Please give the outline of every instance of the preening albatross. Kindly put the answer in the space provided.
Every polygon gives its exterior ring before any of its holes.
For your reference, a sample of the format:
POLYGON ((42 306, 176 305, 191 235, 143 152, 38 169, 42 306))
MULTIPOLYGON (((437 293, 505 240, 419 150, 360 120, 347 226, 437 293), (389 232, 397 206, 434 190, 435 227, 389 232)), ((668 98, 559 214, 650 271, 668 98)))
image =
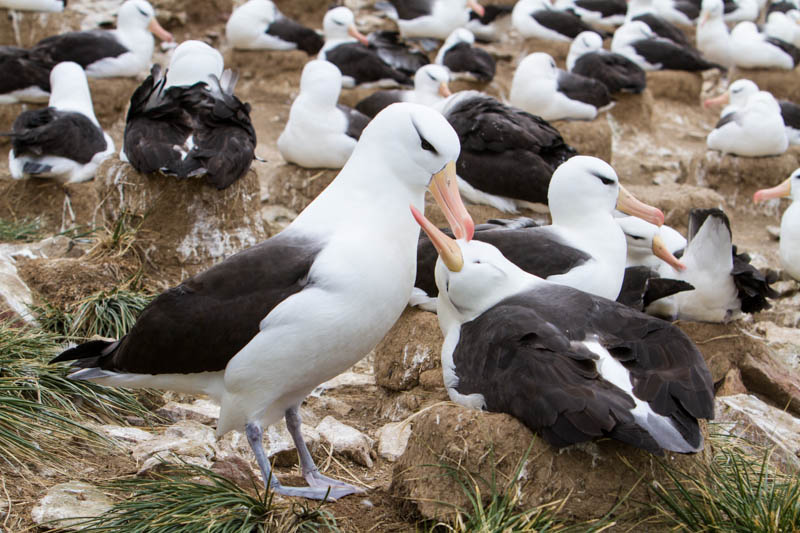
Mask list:
POLYGON ((415 216, 435 244, 441 259, 436 263, 436 281, 440 290, 437 304, 440 327, 445 337, 441 353, 444 382, 451 400, 469 407, 512 414, 556 448, 608 436, 654 453, 666 450, 690 454, 703 448, 703 439, 697 419, 714 417, 713 381, 702 356, 688 337, 672 324, 649 316, 618 303, 565 286, 554 284, 521 270, 490 244, 470 239, 469 233, 456 233, 457 241, 443 235, 418 212, 415 216))
POLYGON ((459 151, 458 137, 440 114, 424 106, 402 103, 385 108, 366 128, 351 158, 331 184, 281 233, 218 264, 160 295, 147 307, 129 333, 118 341, 95 340, 64 351, 53 362, 75 360, 72 379, 86 379, 113 386, 161 388, 211 396, 222 403, 217 434, 244 429, 267 484, 279 494, 315 498, 337 498, 356 492, 357 488, 322 475, 314 464, 300 432, 299 404, 314 387, 344 371, 368 353, 390 329, 405 307, 412 290, 419 228, 409 211, 409 204, 423 210, 425 193, 430 184, 435 196, 458 215, 452 223, 470 232, 472 222, 457 194, 454 167, 459 151), (307 487, 285 487, 273 476, 262 446, 262 428, 284 417, 297 447, 307 487))

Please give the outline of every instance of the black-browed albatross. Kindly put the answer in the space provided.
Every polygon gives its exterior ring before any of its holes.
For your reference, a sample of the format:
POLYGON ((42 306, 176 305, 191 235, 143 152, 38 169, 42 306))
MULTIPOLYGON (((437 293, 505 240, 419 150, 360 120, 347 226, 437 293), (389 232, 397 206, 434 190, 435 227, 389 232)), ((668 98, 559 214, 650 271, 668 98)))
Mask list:
POLYGON ((402 313, 412 291, 419 229, 409 210, 409 204, 423 210, 425 193, 429 186, 438 202, 460 215, 452 224, 473 224, 458 196, 454 170, 459 151, 458 137, 439 113, 418 104, 400 103, 386 108, 365 129, 350 159, 332 183, 281 233, 233 256, 158 296, 145 310, 129 333, 118 341, 94 340, 62 352, 54 361, 75 360, 73 377, 116 386, 165 388, 188 393, 204 393, 222 402, 217 435, 244 428, 267 485, 279 494, 315 498, 338 498, 358 491, 356 487, 319 474, 300 432, 299 405, 313 388, 350 367, 374 347, 402 313), (272 474, 262 446, 262 427, 278 421, 283 415, 299 452, 302 471, 309 487, 285 487, 272 474))
POLYGON ((490 244, 470 239, 469 233, 456 228, 457 241, 446 236, 416 211, 415 217, 437 247, 441 259, 436 264, 436 282, 439 287, 438 318, 444 337, 441 354, 444 380, 450 399, 467 407, 511 414, 556 448, 608 436, 657 454, 667 450, 683 453, 698 452, 704 445, 697 419, 714 417, 714 397, 712 377, 698 349, 676 326, 612 301, 544 280, 519 269, 490 244))

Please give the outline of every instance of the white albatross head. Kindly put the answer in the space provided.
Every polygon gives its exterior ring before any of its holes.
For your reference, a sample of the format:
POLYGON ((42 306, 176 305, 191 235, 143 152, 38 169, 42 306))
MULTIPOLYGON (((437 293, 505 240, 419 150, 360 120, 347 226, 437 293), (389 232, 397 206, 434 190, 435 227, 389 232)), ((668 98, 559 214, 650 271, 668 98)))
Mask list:
POLYGON ((167 81, 166 86, 190 86, 201 81, 211 85, 211 76, 215 76, 217 79, 221 78, 224 67, 224 60, 221 54, 215 49, 203 42, 195 40, 189 40, 182 43, 173 51, 166 75, 167 81))
POLYGON ((519 80, 524 83, 528 83, 538 79, 542 79, 555 80, 558 75, 558 69, 555 61, 549 54, 542 52, 537 52, 528 55, 521 61, 515 72, 512 84, 519 80))
POLYGON ((749 97, 759 92, 758 86, 752 81, 748 79, 738 79, 729 86, 728 90, 721 95, 704 101, 704 107, 708 108, 719 105, 723 105, 727 106, 724 112, 728 112, 732 109, 740 109, 744 107, 748 101, 749 97))
POLYGON ((355 39, 365 45, 368 45, 368 39, 356 28, 354 14, 348 7, 340 6, 332 9, 327 12, 323 19, 323 33, 326 41, 343 40, 355 39))
POLYGON ((69 111, 78 112, 86 116, 99 127, 99 124, 94 113, 91 95, 85 72, 81 66, 73 62, 61 62, 51 70, 50 75, 51 92, 48 105, 62 111, 69 111))
POLYGON ((172 34, 165 30, 158 22, 155 16, 155 11, 151 4, 145 0, 128 0, 119 7, 117 22, 117 28, 122 31, 129 30, 138 30, 147 29, 162 41, 171 42, 173 38, 172 34))
POLYGON ((552 175, 548 191, 548 201, 554 224, 573 223, 581 224, 584 220, 588 221, 598 214, 611 215, 615 209, 632 216, 636 216, 661 227, 665 218, 661 211, 638 200, 619 183, 619 178, 612 167, 600 159, 589 156, 574 156, 560 165, 552 175))
POLYGON ((603 45, 602 37, 594 31, 584 31, 577 35, 571 43, 567 59, 567 68, 571 71, 576 60, 585 54, 597 51, 602 49, 603 45))
POLYGON ((415 74, 414 79, 414 91, 422 100, 435 102, 452 95, 448 85, 450 78, 449 70, 445 67, 435 64, 428 64, 419 68, 415 74))
POLYGON ((306 103, 314 107, 330 108, 336 106, 342 88, 342 75, 338 67, 332 63, 322 60, 313 60, 306 63, 301 74, 300 87, 300 95, 306 103))
POLYGON ((661 236, 659 227, 634 216, 614 218, 617 224, 621 227, 626 238, 628 250, 628 256, 636 258, 641 261, 652 254, 679 271, 685 270, 686 266, 678 259, 674 255, 668 248, 661 236))

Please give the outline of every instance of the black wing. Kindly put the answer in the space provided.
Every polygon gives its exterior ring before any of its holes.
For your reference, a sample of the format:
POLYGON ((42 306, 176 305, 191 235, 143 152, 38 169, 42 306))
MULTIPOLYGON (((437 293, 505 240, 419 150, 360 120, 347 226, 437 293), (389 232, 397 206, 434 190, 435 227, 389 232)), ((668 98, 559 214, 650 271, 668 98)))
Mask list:
POLYGON ((620 304, 564 286, 549 286, 518 294, 501 302, 471 322, 462 325, 459 343, 453 355, 458 382, 456 389, 460 394, 483 394, 488 410, 510 413, 555 446, 564 446, 602 436, 608 436, 657 453, 661 446, 647 433, 636 426, 630 413, 633 403, 621 390, 600 378, 595 362, 596 356, 579 343, 593 335, 631 374, 634 396, 649 403, 654 412, 671 418, 688 443, 698 447, 702 440, 696 418, 713 418, 713 383, 702 356, 688 337, 670 323, 641 313, 620 304))
POLYGON ((324 44, 324 39, 315 31, 300 24, 295 21, 284 16, 280 16, 268 26, 266 32, 285 41, 296 43, 298 49, 304 51, 309 55, 313 55, 317 54, 324 44))
POLYGON ((684 281, 659 277, 657 272, 645 266, 626 267, 621 289, 616 301, 639 311, 643 311, 653 302, 680 292, 695 289, 692 285, 684 281))
POLYGON ((462 148, 457 164, 458 175, 477 189, 491 194, 533 202, 546 203, 550 177, 558 166, 576 153, 575 149, 566 144, 558 131, 542 118, 503 104, 489 96, 475 93, 461 98, 460 102, 445 112, 446 118, 459 136, 462 148))
POLYGON ((792 102, 783 100, 779 102, 785 126, 800 130, 800 106, 792 102))
POLYGON ((345 134, 357 140, 359 139, 362 132, 369 122, 371 117, 370 117, 358 110, 337 103, 337 108, 345 114, 348 122, 347 129, 345 134))
POLYGON ((394 103, 403 101, 402 96, 403 91, 399 90, 385 90, 378 91, 358 102, 355 109, 369 117, 373 117, 386 107, 394 103))
POLYGON ((674 8, 682 13, 687 16, 690 20, 694 21, 699 17, 700 11, 700 6, 694 2, 678 0, 673 2, 674 8))
POLYGON ((490 24, 500 17, 505 16, 510 16, 514 6, 508 5, 498 5, 492 4, 484 6, 484 15, 482 16, 478 15, 475 11, 470 10, 469 16, 471 20, 478 20, 481 24, 486 25, 490 24))
POLYGON ((429 57, 420 51, 412 50, 406 45, 400 41, 399 33, 394 31, 376 31, 369 34, 369 46, 375 50, 380 59, 393 68, 409 76, 413 76, 419 68, 430 63, 429 57))
POLYGON ((684 47, 689 47, 690 44, 686 35, 681 29, 668 21, 652 13, 646 13, 633 17, 632 20, 645 22, 656 35, 663 38, 668 39, 684 47))
POLYGON ((599 34, 604 37, 607 36, 607 32, 595 29, 586 23, 578 16, 570 11, 548 10, 537 10, 530 15, 541 25, 547 28, 574 39, 579 34, 584 31, 591 31, 599 34))
POLYGON ((60 111, 51 107, 43 109, 26 111, 19 115, 12 126, 12 146, 16 156, 26 155, 41 156, 56 156, 66 158, 84 164, 90 162, 95 154, 108 148, 102 130, 87 117, 81 113, 60 111))
POLYGON ((737 289, 742 311, 746 313, 755 313, 772 307, 766 298, 776 298, 780 295, 769 285, 777 280, 777 275, 774 271, 762 272, 750 264, 750 256, 745 253, 737 253, 737 246, 732 246, 733 262, 732 276, 737 289))
POLYGON ((632 43, 633 49, 649 63, 654 65, 661 64, 661 69, 692 71, 700 71, 715 68, 726 70, 722 66, 708 61, 701 56, 700 52, 692 48, 682 47, 667 39, 655 38, 657 39, 643 39, 632 43))
POLYGON ((434 0, 388 0, 396 9, 399 19, 404 20, 410 20, 419 17, 429 15, 432 13, 432 5, 434 0))
POLYGON ((569 98, 575 100, 600 108, 609 104, 611 100, 607 87, 599 81, 592 78, 565 71, 559 71, 557 79, 558 86, 557 90, 565 95, 569 98))
POLYGON ((581 8, 594 12, 599 12, 603 18, 610 17, 616 15, 625 15, 627 11, 627 5, 625 1, 615 0, 576 0, 575 5, 581 8))
POLYGON ((765 20, 768 19, 770 13, 774 11, 785 13, 797 9, 797 6, 793 2, 783 1, 775 1, 769 3, 766 11, 765 20))
POLYGON ((204 170, 207 181, 219 189, 224 189, 242 177, 249 169, 255 155, 254 151, 257 143, 256 134, 250 119, 250 105, 242 102, 233 94, 236 78, 229 70, 223 74, 224 86, 216 78, 212 78, 213 87, 208 87, 204 84, 197 84, 185 90, 182 99, 182 105, 194 118, 195 127, 194 132, 195 145, 187 159, 193 159, 200 162, 200 168, 204 170))
POLYGON ((737 118, 737 113, 734 111, 726 114, 720 118, 716 125, 714 129, 718 129, 727 124, 731 122, 735 122, 737 118))
POLYGON ((234 255, 158 296, 143 312, 129 333, 115 343, 88 343, 66 351, 51 362, 77 360, 73 366, 84 368, 98 367, 107 370, 148 374, 209 372, 223 370, 232 357, 258 333, 261 320, 277 305, 309 284, 309 270, 322 246, 319 242, 283 232, 268 240, 234 255))
POLYGON ((46 38, 38 42, 30 51, 48 59, 51 68, 62 61, 74 61, 84 68, 97 61, 109 57, 117 57, 130 51, 125 47, 108 31, 104 30, 92 30, 94 31, 71 32, 46 38))
POLYGON ((0 77, 0 94, 6 94, 36 86, 46 92, 50 91, 49 73, 52 65, 25 49, 7 46, 0 46, 0 72, 9 73, 7 75, 0 77))
MULTIPOLYGON (((164 91, 166 80, 161 74, 161 67, 157 64, 151 68, 151 73, 132 95, 126 122, 124 137, 124 151, 131 165, 141 173, 152 173, 158 171, 185 177, 198 169, 190 168, 175 146, 182 146, 193 130, 195 125, 191 114, 185 110, 181 102, 179 87, 164 91)), ((199 165, 197 161, 192 161, 192 165, 199 165)))
POLYGON ((488 82, 492 80, 495 74, 496 69, 496 65, 495 61, 489 53, 482 49, 473 46, 466 42, 462 42, 450 48, 444 55, 443 64, 453 72, 467 72, 473 75, 479 80, 483 82, 488 82))
MULTIPOLYGON (((476 227, 474 239, 492 244, 500 250, 504 256, 525 271, 543 278, 565 273, 590 260, 591 256, 580 250, 572 247, 561 239, 549 226, 540 226, 505 227, 494 224, 488 224, 476 227)), ((422 234, 418 242, 417 259, 417 274, 415 286, 423 290, 431 297, 438 296, 438 289, 435 283, 434 268, 438 255, 433 245, 426 235, 422 234)), ((449 230, 442 231, 452 236, 449 230)))
POLYGON ((643 69, 626 57, 616 53, 596 52, 591 52, 578 57, 572 69, 573 73, 596 79, 605 85, 610 93, 621 91, 641 93, 646 86, 646 75, 643 69))
POLYGON ((800 49, 792 44, 782 40, 774 38, 768 37, 765 41, 779 48, 791 57, 794 65, 797 65, 800 60, 800 49))
POLYGON ((345 43, 327 51, 325 55, 327 60, 333 63, 339 68, 343 75, 352 77, 357 84, 372 82, 387 79, 392 79, 403 85, 411 85, 412 81, 407 75, 393 68, 382 60, 374 49, 369 48, 359 43, 345 43))

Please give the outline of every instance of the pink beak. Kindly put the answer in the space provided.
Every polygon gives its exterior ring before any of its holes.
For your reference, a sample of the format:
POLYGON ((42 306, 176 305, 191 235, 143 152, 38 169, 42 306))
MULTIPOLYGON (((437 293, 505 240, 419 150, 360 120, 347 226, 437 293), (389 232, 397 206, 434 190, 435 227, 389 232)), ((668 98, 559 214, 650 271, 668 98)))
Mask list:
POLYGON ((437 203, 442 210, 456 238, 470 241, 474 234, 474 223, 462 201, 458 188, 457 177, 454 161, 450 161, 440 172, 433 175, 429 189, 437 203))
POLYGON ((483 17, 485 13, 485 10, 483 6, 479 4, 476 0, 468 0, 467 4, 470 9, 476 13, 481 17, 483 17))
POLYGON ((663 212, 659 209, 644 203, 637 199, 621 185, 619 187, 618 201, 616 207, 618 210, 629 215, 635 216, 660 227, 664 222, 665 218, 663 212))
POLYGON ((705 100, 703 106, 707 109, 719 105, 725 105, 729 104, 730 100, 730 93, 731 92, 727 91, 721 95, 717 97, 705 100))
POLYGON ((685 265, 669 251, 664 242, 658 234, 653 239, 652 250, 655 255, 662 260, 677 270, 682 271, 686 269, 685 265))
POLYGON ((758 190, 754 195, 753 199, 755 203, 758 203, 770 199, 791 196, 791 177, 790 177, 777 186, 772 188, 758 190))
POLYGON ((415 219, 428 236, 436 249, 442 261, 451 272, 459 272, 463 267, 463 256, 457 242, 453 239, 449 237, 440 230, 411 204, 410 208, 415 219))
POLYGON ((369 44, 368 38, 363 34, 353 25, 348 27, 348 34, 352 37, 356 39, 360 42, 365 45, 365 46, 369 44))
POLYGON ((162 41, 168 42, 172 42, 173 38, 172 34, 164 29, 159 23, 155 17, 153 17, 148 25, 148 29, 157 37, 162 41))

